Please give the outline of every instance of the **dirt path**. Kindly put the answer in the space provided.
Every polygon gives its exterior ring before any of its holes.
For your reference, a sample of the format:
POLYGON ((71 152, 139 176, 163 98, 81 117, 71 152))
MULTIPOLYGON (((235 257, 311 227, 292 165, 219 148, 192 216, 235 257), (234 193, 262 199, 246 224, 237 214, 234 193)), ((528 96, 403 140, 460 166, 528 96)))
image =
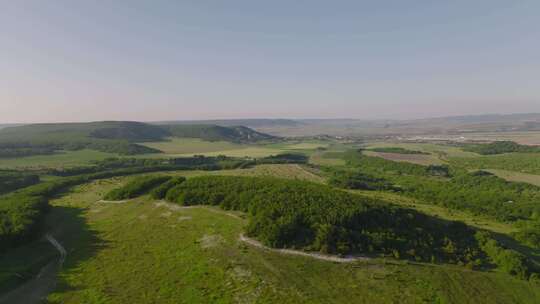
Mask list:
POLYGON ((122 204, 128 202, 128 200, 100 200, 95 203, 99 203, 114 204, 122 204))
POLYGON ((244 219, 240 216, 236 214, 228 212, 228 211, 204 205, 195 205, 183 206, 176 204, 163 201, 157 201, 159 202, 154 202, 155 207, 165 207, 172 211, 176 211, 186 209, 204 209, 211 212, 229 216, 238 219, 242 220, 244 219))
MULTIPOLYGON (((295 255, 308 257, 321 260, 342 263, 350 263, 358 261, 369 261, 371 258, 363 256, 347 256, 343 257, 312 252, 306 252, 297 250, 285 249, 276 249, 265 246, 257 240, 249 238, 242 234, 238 237, 241 241, 258 248, 289 255, 295 255)), ((218 209, 203 205, 181 206, 163 201, 154 202, 155 207, 165 207, 173 211, 185 209, 204 209, 208 211, 233 217, 237 219, 244 220, 244 219, 237 215, 224 210, 218 209)))
POLYGON ((60 254, 60 259, 51 262, 41 269, 37 276, 15 289, 0 297, 0 303, 11 304, 24 304, 43 303, 48 294, 53 291, 56 285, 56 276, 63 264, 67 255, 65 248, 50 234, 46 234, 45 238, 60 254))
POLYGON ((312 258, 322 260, 341 263, 350 263, 360 261, 368 261, 372 259, 364 256, 349 256, 341 257, 333 255, 327 255, 319 253, 307 252, 297 250, 285 249, 277 249, 268 247, 264 245, 258 241, 247 237, 245 235, 241 234, 239 238, 241 241, 258 248, 283 254, 303 256, 312 258))

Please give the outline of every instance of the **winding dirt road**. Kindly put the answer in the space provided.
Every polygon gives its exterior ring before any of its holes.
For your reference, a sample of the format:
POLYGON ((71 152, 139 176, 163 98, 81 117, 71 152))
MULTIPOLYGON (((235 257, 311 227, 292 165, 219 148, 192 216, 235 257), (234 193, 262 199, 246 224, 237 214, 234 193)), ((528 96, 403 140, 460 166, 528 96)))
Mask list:
POLYGON ((369 261, 371 258, 363 256, 346 256, 342 257, 333 255, 327 255, 319 253, 299 251, 300 250, 284 249, 277 249, 268 247, 264 245, 258 241, 245 236, 246 235, 241 234, 239 238, 241 241, 258 248, 266 250, 283 254, 303 256, 321 260, 334 262, 341 263, 350 263, 360 261, 369 261))

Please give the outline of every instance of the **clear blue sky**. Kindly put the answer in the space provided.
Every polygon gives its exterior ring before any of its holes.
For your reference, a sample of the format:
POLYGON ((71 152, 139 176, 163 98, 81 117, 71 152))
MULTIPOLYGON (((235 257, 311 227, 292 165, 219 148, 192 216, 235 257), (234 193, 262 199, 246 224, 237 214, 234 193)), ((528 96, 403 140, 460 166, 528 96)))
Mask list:
POLYGON ((0 7, 0 123, 105 120, 157 120, 258 117, 379 118, 407 118, 486 113, 540 112, 540 0, 366 1, 233 1, 119 1, 30 1, 3 1, 0 7))

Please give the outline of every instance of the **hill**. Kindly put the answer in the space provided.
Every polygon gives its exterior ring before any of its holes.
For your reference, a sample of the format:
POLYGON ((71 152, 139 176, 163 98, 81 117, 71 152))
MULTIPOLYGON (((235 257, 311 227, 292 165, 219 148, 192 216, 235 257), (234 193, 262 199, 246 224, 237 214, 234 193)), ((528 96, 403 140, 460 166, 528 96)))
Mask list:
POLYGON ((62 123, 40 124, 34 124, 5 128, 0 131, 0 141, 17 140, 26 141, 37 140, 44 136, 49 137, 53 136, 72 137, 86 137, 106 139, 116 139, 127 140, 131 142, 153 141, 162 139, 169 134, 166 131, 159 127, 144 123, 127 121, 103 121, 101 122, 77 123, 62 123))
MULTIPOLYGON (((351 303, 388 303, 537 303, 540 296, 538 285, 497 271, 472 271, 461 266, 372 258, 352 263, 335 263, 304 256, 287 254, 283 251, 257 247, 238 238, 245 231, 248 221, 241 213, 203 206, 186 208, 173 204, 168 204, 143 196, 128 202, 116 204, 101 201, 105 193, 132 180, 128 178, 104 180, 82 185, 54 200, 53 207, 44 220, 53 230, 53 235, 66 249, 68 253, 53 290, 47 299, 52 303, 145 303, 151 300, 158 303, 351 303)), ((10 274, 15 281, 20 279, 16 274, 22 273, 35 258, 38 250, 54 259, 55 249, 47 243, 36 241, 4 257, 0 266, 5 268, 5 280, 10 274)), ((52 283, 46 272, 37 279, 37 283, 52 283)), ((37 289, 27 288, 27 293, 35 293, 37 289)), ((288 223, 277 220, 277 226, 288 223)), ((330 213, 324 216, 331 219, 334 214, 330 213)))
POLYGON ((251 128, 279 127, 293 127, 303 125, 304 123, 298 120, 286 119, 225 119, 223 120, 199 120, 177 121, 158 122, 157 124, 174 125, 215 125, 227 127, 236 126, 245 126, 251 128))
POLYGON ((275 137, 267 134, 261 133, 247 127, 241 126, 235 126, 227 127, 215 125, 169 125, 164 127, 172 137, 179 137, 198 138, 210 141, 226 141, 242 143, 247 143, 275 139, 275 137))
POLYGON ((59 150, 78 150, 87 149, 128 155, 148 153, 156 153, 161 152, 135 143, 136 142, 161 140, 167 135, 166 131, 158 127, 138 122, 121 122, 106 121, 102 122, 76 123, 34 124, 0 129, 0 157, 17 157, 35 155, 52 154, 59 150))
POLYGON ((248 143, 275 138, 242 126, 226 127, 214 125, 153 125, 139 122, 119 121, 103 121, 102 122, 74 123, 34 124, 14 127, 8 127, 0 130, 0 158, 15 157, 52 154, 59 150, 78 150, 87 149, 127 155, 150 153, 160 153, 161 151, 138 144, 137 143, 162 141, 169 137, 189 137, 212 141, 226 141, 238 143, 248 143))

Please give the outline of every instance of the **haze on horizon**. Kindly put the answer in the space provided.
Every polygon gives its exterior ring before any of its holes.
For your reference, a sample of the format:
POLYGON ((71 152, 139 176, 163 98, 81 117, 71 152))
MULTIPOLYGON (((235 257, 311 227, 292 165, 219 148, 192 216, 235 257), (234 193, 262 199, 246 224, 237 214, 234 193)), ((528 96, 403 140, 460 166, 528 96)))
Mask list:
POLYGON ((540 2, 532 0, 518 1, 487 0, 471 1, 297 1, 105 1, 35 1, 5 1, 0 12, 0 123, 112 120, 152 121, 239 118, 383 118, 402 119, 492 113, 540 112, 540 2))

